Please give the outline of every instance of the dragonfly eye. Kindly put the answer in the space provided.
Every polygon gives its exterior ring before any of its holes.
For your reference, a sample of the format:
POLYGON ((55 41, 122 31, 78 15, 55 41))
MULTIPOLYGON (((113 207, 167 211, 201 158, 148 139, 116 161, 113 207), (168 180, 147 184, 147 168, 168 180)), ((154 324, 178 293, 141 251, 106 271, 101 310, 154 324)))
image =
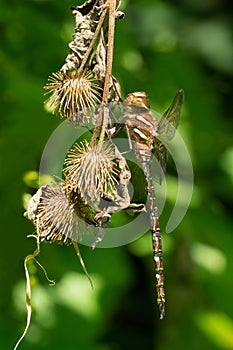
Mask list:
POLYGON ((138 102, 140 102, 138 104, 148 109, 150 109, 150 105, 148 100, 147 97, 142 97, 144 98, 139 97, 141 98, 138 98, 138 102))
POLYGON ((150 105, 145 92, 133 92, 135 93, 128 94, 126 98, 126 102, 129 104, 138 105, 136 106, 147 108, 145 109, 150 109, 150 105))

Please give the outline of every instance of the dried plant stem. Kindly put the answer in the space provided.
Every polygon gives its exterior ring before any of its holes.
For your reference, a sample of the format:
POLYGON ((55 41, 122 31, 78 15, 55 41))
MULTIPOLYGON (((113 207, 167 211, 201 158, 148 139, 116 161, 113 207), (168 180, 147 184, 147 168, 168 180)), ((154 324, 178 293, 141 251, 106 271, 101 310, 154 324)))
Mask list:
MULTIPOLYGON (((105 80, 102 99, 102 105, 104 105, 108 102, 108 98, 111 78, 112 72, 113 54, 114 46, 114 40, 115 22, 116 0, 109 0, 108 2, 109 14, 109 18, 108 39, 107 54, 106 71, 105 80)), ((94 131, 91 142, 91 146, 94 147, 95 142, 97 138, 100 127, 101 126, 97 126, 94 131)), ((101 133, 99 141, 100 143, 103 142, 105 134, 106 128, 106 124, 105 120, 103 120, 101 133)), ((100 121, 102 117, 102 113, 101 112, 99 117, 100 121)), ((98 123, 98 125, 101 125, 101 123, 98 123)), ((105 113, 104 116, 105 118, 105 113)))
POLYGON ((78 69, 78 75, 82 75, 81 74, 88 59, 90 55, 96 40, 98 36, 105 19, 108 7, 106 6, 103 11, 100 17, 97 27, 90 44, 86 52, 78 69))
POLYGON ((109 8, 109 18, 108 39, 108 46, 107 55, 106 72, 104 88, 102 102, 104 104, 106 104, 108 100, 109 89, 112 70, 113 57, 114 43, 115 20, 116 2, 116 0, 109 0, 108 4, 109 8))
POLYGON ((81 265, 91 285, 92 289, 94 289, 94 288, 90 275, 89 275, 84 262, 81 255, 78 244, 76 241, 72 240, 72 243, 74 247, 76 253, 79 259, 81 265))
POLYGON ((16 350, 21 342, 25 336, 27 332, 30 325, 31 319, 32 310, 31 303, 31 293, 30 278, 27 266, 28 261, 34 258, 35 257, 34 254, 38 255, 40 253, 35 251, 32 255, 28 255, 25 259, 24 262, 24 266, 26 278, 26 300, 27 318, 26 325, 24 330, 23 333, 20 338, 17 342, 14 348, 14 350, 16 350))
POLYGON ((43 271, 47 280, 49 281, 52 286, 56 283, 52 280, 50 280, 44 267, 37 261, 35 257, 39 255, 40 251, 40 244, 39 239, 40 238, 36 237, 37 241, 37 247, 35 251, 31 254, 27 255, 24 261, 24 265, 26 280, 26 300, 27 318, 26 325, 22 335, 21 336, 17 342, 13 350, 16 350, 23 339, 27 333, 31 320, 32 309, 31 302, 31 292, 30 277, 27 265, 29 261, 33 259, 43 271))

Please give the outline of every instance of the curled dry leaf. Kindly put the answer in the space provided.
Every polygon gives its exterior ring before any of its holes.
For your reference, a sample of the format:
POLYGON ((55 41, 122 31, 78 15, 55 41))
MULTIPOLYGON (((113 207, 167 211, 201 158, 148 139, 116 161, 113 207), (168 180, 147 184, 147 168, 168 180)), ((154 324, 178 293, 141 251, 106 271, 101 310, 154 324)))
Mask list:
POLYGON ((73 35, 73 39, 69 46, 70 50, 70 54, 66 58, 66 63, 62 66, 61 71, 65 72, 76 69, 80 66, 85 55, 89 48, 96 31, 100 19, 103 12, 106 7, 105 5, 106 1, 99 1, 94 0, 90 1, 86 1, 83 5, 79 6, 75 6, 71 8, 72 13, 75 17, 75 32, 73 35))
MULTIPOLYGON (((85 56, 93 42, 93 40, 97 39, 100 30, 104 23, 98 28, 99 24, 106 14, 107 4, 107 0, 92 0, 86 1, 83 5, 71 7, 72 14, 75 16, 75 31, 72 42, 69 44, 70 52, 66 59, 66 63, 62 66, 61 71, 69 71, 78 68, 86 57, 85 56)), ((104 61, 106 56, 103 50, 99 48, 96 52, 96 57, 95 54, 88 64, 89 64, 91 69, 96 71, 95 77, 99 79, 104 70, 102 70, 94 69, 95 61, 98 65, 101 62, 100 66, 105 65, 104 61)), ((119 0, 116 3, 116 12, 115 17, 121 19, 124 17, 124 13, 120 11, 117 11, 120 5, 121 1, 119 0)), ((99 45, 106 51, 106 40, 102 40, 103 36, 101 34, 99 45)))

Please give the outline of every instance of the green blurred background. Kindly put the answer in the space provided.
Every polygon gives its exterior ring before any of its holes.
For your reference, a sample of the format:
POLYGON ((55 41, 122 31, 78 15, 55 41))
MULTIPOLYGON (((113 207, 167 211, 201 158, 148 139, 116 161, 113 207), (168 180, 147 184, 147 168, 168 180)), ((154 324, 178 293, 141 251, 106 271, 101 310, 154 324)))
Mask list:
MULTIPOLYGON (((49 276, 56 279, 56 287, 49 287, 40 269, 31 264, 33 313, 31 328, 20 349, 66 349, 96 350, 141 349, 176 350, 180 349, 201 350, 233 349, 233 253, 233 223, 232 219, 233 199, 232 85, 233 69, 232 22, 232 2, 225 0, 177 0, 173 1, 135 0, 122 2, 122 10, 126 12, 125 20, 117 22, 115 47, 114 74, 121 83, 124 94, 134 91, 147 91, 152 106, 161 112, 167 107, 178 89, 183 88, 185 92, 185 101, 179 130, 191 154, 195 176, 194 195, 189 209, 181 224, 172 233, 163 235, 167 302, 167 314, 165 320, 159 321, 154 292, 155 279, 150 235, 146 234, 143 238, 127 246, 111 249, 96 249, 93 253, 85 246, 80 248, 96 288, 92 291, 72 248, 56 245, 42 244, 42 251, 39 259, 46 268, 49 276)), ((1 306, 0 331, 0 349, 12 349, 25 325, 25 280, 23 266, 23 258, 35 249, 35 241, 25 237, 33 231, 33 226, 23 216, 23 197, 26 192, 32 191, 33 174, 28 171, 37 171, 42 151, 51 133, 61 121, 47 113, 43 106, 44 96, 43 88, 49 75, 63 65, 74 28, 74 18, 68 9, 73 5, 81 5, 70 0, 42 1, 0 1, 0 26, 1 40, 0 63, 0 106, 1 188, 0 192, 1 206, 0 300, 1 306)), ((175 202, 175 175, 173 167, 169 165, 167 181, 170 188, 165 209, 161 217, 162 231, 175 202)))

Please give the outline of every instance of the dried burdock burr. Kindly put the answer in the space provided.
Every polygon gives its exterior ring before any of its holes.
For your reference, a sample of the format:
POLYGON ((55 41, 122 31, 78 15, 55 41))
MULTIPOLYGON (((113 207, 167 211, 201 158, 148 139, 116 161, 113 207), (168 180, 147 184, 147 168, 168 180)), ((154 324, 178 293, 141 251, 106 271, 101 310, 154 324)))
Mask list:
POLYGON ((53 114, 57 112, 62 117, 66 118, 71 121, 76 125, 79 124, 83 124, 88 121, 88 117, 91 110, 93 110, 96 105, 100 103, 101 93, 100 94, 101 89, 96 80, 94 79, 91 71, 84 71, 80 76, 76 70, 65 72, 59 71, 51 75, 45 88, 51 95, 46 102, 48 108, 53 114))
POLYGON ((114 189, 117 182, 117 177, 119 172, 115 160, 115 145, 108 142, 99 143, 93 147, 86 141, 79 144, 76 143, 70 151, 69 151, 65 160, 65 165, 64 172, 66 176, 79 190, 84 201, 93 205, 100 200, 100 197, 113 192, 114 189))

